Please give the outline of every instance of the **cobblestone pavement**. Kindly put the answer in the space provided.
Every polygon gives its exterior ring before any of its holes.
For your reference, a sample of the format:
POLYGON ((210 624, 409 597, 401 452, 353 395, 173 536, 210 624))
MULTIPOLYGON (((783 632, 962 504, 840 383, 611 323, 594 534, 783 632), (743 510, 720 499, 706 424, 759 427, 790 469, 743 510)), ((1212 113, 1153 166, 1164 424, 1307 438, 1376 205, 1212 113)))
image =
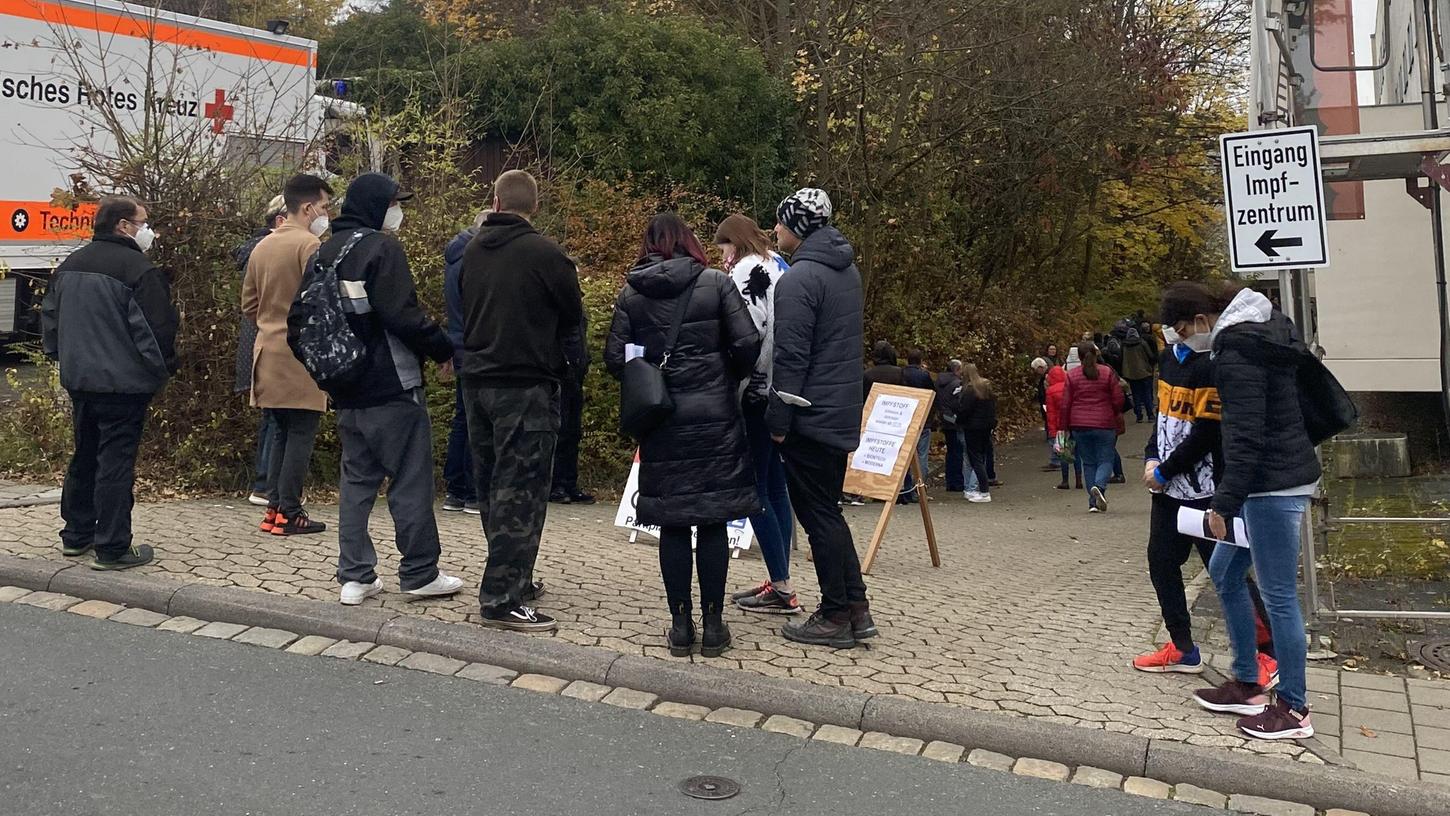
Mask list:
MULTIPOLYGON (((1040 447, 1004 448, 998 468, 1007 485, 995 491, 991 505, 975 505, 950 496, 932 504, 944 566, 931 568, 917 508, 899 508, 868 585, 882 636, 855 650, 839 651, 788 644, 777 635, 780 617, 729 613, 736 644, 717 664, 768 675, 1150 737, 1317 762, 1322 759, 1298 744, 1257 742, 1236 735, 1232 719, 1212 716, 1192 705, 1187 696, 1202 680, 1180 675, 1144 675, 1129 668, 1130 658, 1150 647, 1161 624, 1144 562, 1147 495, 1129 485, 1112 489, 1112 513, 1088 516, 1083 493, 1052 490, 1056 475, 1039 473, 1040 447)), ((560 619, 559 639, 672 661, 661 642, 666 612, 651 539, 629 544, 627 532, 613 527, 613 506, 552 506, 537 573, 550 590, 539 606, 560 619)), ((179 579, 329 600, 337 598, 335 534, 280 539, 256 531, 261 512, 240 500, 140 504, 134 513, 137 539, 157 546, 158 560, 144 570, 179 579)), ((0 552, 58 559, 57 507, 0 509, 0 552)), ((477 587, 485 552, 477 517, 439 512, 445 568, 477 587)), ((452 599, 416 602, 392 591, 369 603, 450 622, 477 621, 477 599, 469 592, 452 599)), ((1427 686, 1417 705, 1417 719, 1450 727, 1450 684, 1427 686)), ((390 522, 381 501, 373 519, 385 586, 396 587, 397 554, 392 550, 390 522)), ((764 578, 764 566, 752 553, 732 565, 731 588, 745 587, 764 578)), ((881 505, 846 509, 860 547, 867 542, 881 505)), ((793 564, 804 604, 815 603, 813 571, 801 552, 793 564)), ((1122 446, 1129 476, 1138 470, 1136 432, 1122 446)), ((1338 672, 1314 669, 1312 683, 1338 685, 1338 672)), ((311 507, 315 518, 335 524, 335 507, 311 507)))

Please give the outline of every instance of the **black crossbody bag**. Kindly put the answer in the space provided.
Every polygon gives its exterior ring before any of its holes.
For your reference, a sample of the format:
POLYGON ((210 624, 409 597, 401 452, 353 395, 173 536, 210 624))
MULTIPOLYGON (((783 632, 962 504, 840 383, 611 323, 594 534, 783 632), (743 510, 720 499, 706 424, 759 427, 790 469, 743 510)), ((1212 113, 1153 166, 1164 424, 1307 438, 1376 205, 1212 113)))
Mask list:
POLYGON ((620 422, 622 431, 638 441, 668 420, 675 408, 663 373, 677 343, 687 309, 697 282, 698 277, 680 297, 666 340, 661 361, 657 366, 643 356, 626 362, 621 375, 621 399, 620 422))

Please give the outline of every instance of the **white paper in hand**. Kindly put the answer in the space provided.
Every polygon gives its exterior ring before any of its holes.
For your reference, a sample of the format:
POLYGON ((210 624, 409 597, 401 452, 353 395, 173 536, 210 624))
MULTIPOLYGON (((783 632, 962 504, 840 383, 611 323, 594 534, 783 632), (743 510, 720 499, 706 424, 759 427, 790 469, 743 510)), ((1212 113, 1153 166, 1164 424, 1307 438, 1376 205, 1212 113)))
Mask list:
POLYGON ((1248 533, 1242 518, 1235 518, 1231 520, 1226 539, 1215 539, 1210 530, 1208 520, 1208 511, 1185 507, 1181 507, 1178 514, 1177 525, 1179 533, 1188 536, 1246 548, 1250 546, 1248 533))
POLYGON ((625 363, 645 356, 645 349, 643 346, 631 343, 625 344, 625 363))

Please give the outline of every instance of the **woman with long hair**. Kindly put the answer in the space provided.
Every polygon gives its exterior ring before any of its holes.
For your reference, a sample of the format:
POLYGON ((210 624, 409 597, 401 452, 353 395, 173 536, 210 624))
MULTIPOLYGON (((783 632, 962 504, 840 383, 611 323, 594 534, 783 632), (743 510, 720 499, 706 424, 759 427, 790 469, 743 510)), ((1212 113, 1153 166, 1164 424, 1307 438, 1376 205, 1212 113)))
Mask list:
POLYGON ((1220 403, 1223 467, 1206 517, 1213 536, 1224 541, 1236 519, 1244 523, 1249 547, 1218 544, 1209 563, 1209 571, 1220 598, 1233 652, 1233 678, 1222 686, 1195 692, 1196 702, 1210 711, 1242 715, 1237 724, 1242 732, 1260 739, 1303 739, 1313 735, 1306 695, 1306 645, 1297 589, 1301 524, 1322 473, 1301 406, 1299 369, 1313 357, 1290 319, 1274 309, 1268 298, 1252 290, 1184 282, 1165 288, 1161 309, 1163 325, 1171 326, 1178 341, 1193 350, 1214 352, 1214 379, 1220 403), (1257 657, 1254 609, 1245 579, 1252 567, 1269 617, 1280 680, 1272 705, 1261 679, 1257 657))
POLYGON ((1063 401, 1062 426, 1070 430, 1088 491, 1090 513, 1106 512, 1108 507, 1106 492, 1114 468, 1118 424, 1125 402, 1118 375, 1110 366, 1101 362, 1098 346, 1089 340, 1077 345, 1079 366, 1068 372, 1063 401))
POLYGON ((768 580, 731 596, 744 611, 793 615, 801 610, 790 576, 790 544, 795 526, 786 481, 784 464, 765 421, 773 363, 774 305, 776 284, 789 266, 772 248, 770 236, 745 214, 733 214, 724 219, 716 230, 715 241, 730 277, 743 297, 762 342, 760 354, 748 382, 744 383, 741 404, 761 511, 749 518, 767 568, 768 580))
POLYGON ((661 213, 649 221, 639 258, 617 299, 605 351, 605 365, 616 378, 622 375, 631 346, 642 348, 644 359, 661 367, 674 409, 669 418, 640 439, 640 474, 636 516, 640 524, 660 526, 659 561, 672 621, 666 640, 672 656, 689 656, 696 640, 691 587, 691 527, 698 528, 694 560, 698 575, 702 615, 701 655, 716 657, 731 645, 731 634, 722 617, 729 556, 726 523, 761 511, 738 395, 739 381, 750 376, 760 351, 760 335, 738 290, 724 272, 709 268, 702 246, 683 220, 673 213, 661 213), (672 326, 678 319, 680 327, 674 348, 666 349, 672 326))
POLYGON ((963 382, 957 401, 957 421, 963 432, 966 452, 970 467, 976 478, 977 488, 964 493, 966 500, 975 503, 987 503, 991 501, 988 459, 992 441, 992 434, 997 424, 997 399, 990 381, 982 377, 976 365, 967 362, 963 367, 963 382))

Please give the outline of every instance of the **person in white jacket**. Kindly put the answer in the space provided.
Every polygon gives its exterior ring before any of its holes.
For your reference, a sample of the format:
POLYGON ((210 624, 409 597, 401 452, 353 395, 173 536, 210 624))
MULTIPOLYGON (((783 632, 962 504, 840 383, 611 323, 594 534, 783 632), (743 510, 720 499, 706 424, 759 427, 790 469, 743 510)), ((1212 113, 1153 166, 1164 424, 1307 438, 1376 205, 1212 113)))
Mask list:
POLYGON ((715 242, 723 257, 725 266, 745 300, 763 343, 754 371, 742 390, 742 407, 756 476, 757 492, 764 511, 750 517, 752 528, 759 541, 769 577, 765 582, 734 594, 731 599, 744 611, 779 614, 797 614, 801 608, 791 583, 789 561, 794 522, 786 481, 784 465, 765 422, 773 358, 774 302, 777 282, 789 267, 771 248, 770 237, 750 217, 736 213, 724 219, 717 229, 715 242))

